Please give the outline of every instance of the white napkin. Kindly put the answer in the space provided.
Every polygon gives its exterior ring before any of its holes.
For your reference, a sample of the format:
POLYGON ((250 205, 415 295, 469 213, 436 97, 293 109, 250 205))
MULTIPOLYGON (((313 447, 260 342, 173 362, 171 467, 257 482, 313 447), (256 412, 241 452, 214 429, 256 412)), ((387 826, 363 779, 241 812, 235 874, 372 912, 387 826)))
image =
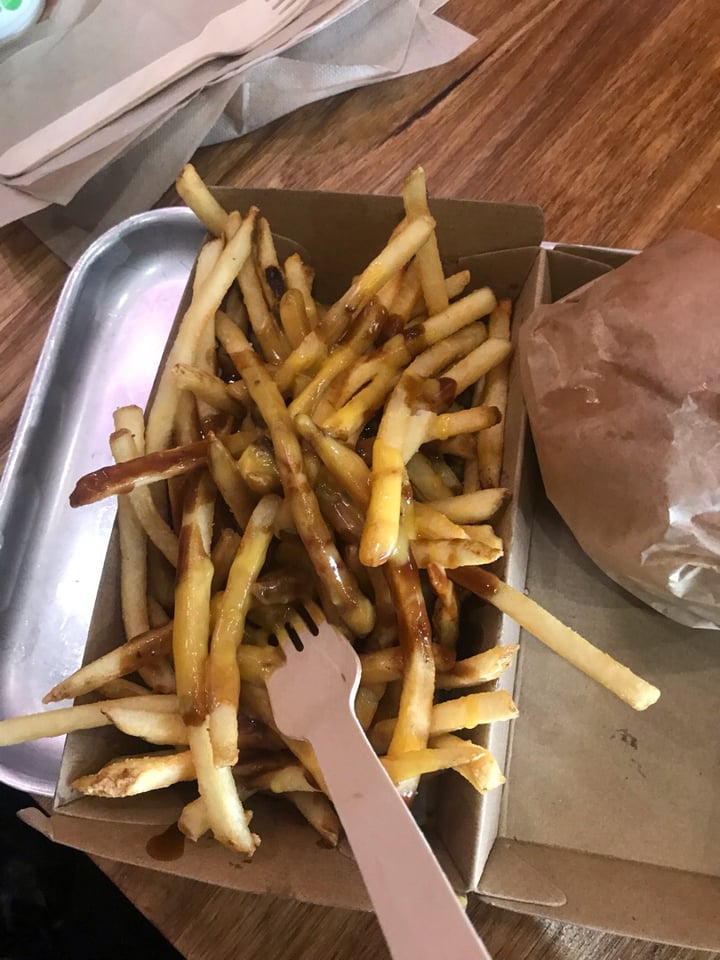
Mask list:
MULTIPOLYGON (((68 263, 74 263, 91 241, 117 222, 154 204, 198 146, 230 139, 253 130, 301 106, 350 89, 435 66, 456 57, 474 38, 433 14, 443 0, 317 0, 305 20, 305 31, 311 33, 319 17, 324 29, 299 43, 288 27, 277 40, 282 53, 271 47, 252 52, 246 59, 205 65, 200 89, 192 76, 161 92, 156 105, 145 104, 27 175, 22 184, 0 185, 0 223, 25 216, 28 227, 68 263)), ((82 25, 108 1, 78 3, 82 25)), ((66 23, 57 26, 55 37, 68 27, 66 23)), ((42 46, 43 39, 24 48, 42 46)))

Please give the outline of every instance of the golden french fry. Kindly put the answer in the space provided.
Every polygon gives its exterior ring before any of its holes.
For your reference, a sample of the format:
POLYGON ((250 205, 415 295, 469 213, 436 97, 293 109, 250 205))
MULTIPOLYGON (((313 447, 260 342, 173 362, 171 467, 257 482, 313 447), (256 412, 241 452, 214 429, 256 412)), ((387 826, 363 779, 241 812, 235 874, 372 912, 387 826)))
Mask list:
POLYGON ((187 804, 183 809, 178 820, 178 829, 189 839, 196 842, 210 830, 210 825, 207 814, 207 809, 203 797, 199 797, 187 804))
MULTIPOLYGON (((499 690, 486 693, 468 694, 459 698, 434 705, 431 712, 428 736, 435 736, 463 729, 472 729, 481 724, 513 719, 518 716, 518 711, 508 691, 499 690)), ((389 751, 389 747, 398 723, 396 717, 377 722, 370 731, 370 739, 377 752, 389 751)))
POLYGON ((436 675, 436 688, 445 690, 477 685, 495 680, 502 675, 512 662, 519 648, 517 644, 506 645, 493 647, 488 650, 465 659, 456 661, 449 671, 439 671, 436 675))
POLYGON ((188 727, 189 743, 200 795, 205 802, 209 826, 217 840, 226 846, 251 857, 260 839, 249 831, 247 820, 230 767, 215 767, 207 717, 199 723, 188 727))
POLYGON ((148 688, 142 685, 124 678, 118 678, 102 684, 97 688, 97 692, 103 697, 111 700, 147 695, 149 692, 148 688))
POLYGON ((44 704, 66 699, 73 699, 96 690, 103 685, 132 673, 153 660, 166 655, 172 651, 172 624, 167 624, 157 629, 150 629, 92 662, 83 666, 50 690, 43 699, 44 704))
POLYGON ((318 325, 318 330, 327 343, 336 343, 345 332, 349 324, 359 312, 391 277, 407 263, 425 243, 433 230, 436 222, 429 216, 423 216, 405 224, 404 228, 395 235, 346 292, 329 310, 327 314, 318 325))
POLYGON ((246 486, 256 494, 263 495, 282 491, 282 483, 273 452, 271 443, 261 440, 248 446, 238 460, 238 468, 241 476, 246 486))
POLYGON ((302 292, 295 288, 289 288, 283 295, 279 304, 280 319, 283 330, 293 351, 301 345, 306 336, 310 334, 311 329, 302 292))
POLYGON ((242 536, 236 531, 226 527, 221 532, 211 552, 211 559, 214 569, 211 591, 213 596, 225 587, 231 566, 237 552, 242 536))
POLYGON ((299 254, 295 253, 288 257, 284 265, 287 288, 299 291, 302 294, 308 322, 310 329, 315 330, 319 320, 317 306, 312 295, 312 282, 309 278, 306 267, 299 254))
POLYGON ((340 839, 341 827, 339 819, 327 797, 321 793, 301 792, 290 792, 285 794, 286 799, 293 803, 310 825, 314 827, 324 842, 332 848, 336 847, 340 839))
POLYGON ((208 468, 218 491, 229 508, 240 530, 244 530, 254 506, 255 498, 246 484, 238 463, 231 455, 224 444, 214 435, 210 433, 208 452, 208 468))
POLYGON ((500 508, 507 497, 508 491, 503 488, 481 490, 468 494, 463 494, 450 498, 431 501, 431 506, 445 515, 458 524, 466 524, 470 525, 479 524, 493 516, 500 508))
POLYGON ((454 580, 492 604, 514 620, 535 637, 582 672, 605 687, 636 710, 643 710, 657 701, 661 692, 648 682, 637 676, 628 668, 600 650, 570 628, 563 624, 529 597, 517 591, 488 571, 474 568, 454 571, 452 576, 454 580))
MULTIPOLYGON (((359 655, 362 672, 362 683, 368 685, 383 684, 402 679, 404 671, 404 657, 402 649, 398 646, 394 646, 365 653, 359 655)), ((436 644, 432 644, 432 654, 435 665, 437 671, 452 671, 455 661, 454 651, 436 644)), ((446 675, 443 673, 436 676, 446 675)))
MULTIPOLYGON (((487 488, 500 487, 504 437, 504 422, 500 423, 477 436, 477 448, 478 479, 480 486, 487 488)), ((486 373, 482 396, 482 402, 496 407, 504 420, 507 403, 509 368, 509 359, 508 358, 486 373)), ((488 323, 490 336, 495 339, 510 341, 510 320, 511 302, 503 299, 498 305, 491 315, 488 323)))
POLYGON ((160 713, 150 710, 141 710, 117 702, 104 706, 103 712, 116 728, 129 735, 137 737, 151 743, 163 745, 187 745, 188 741, 187 729, 178 713, 160 713))
POLYGON ((284 334, 277 324, 267 304, 261 283, 252 258, 248 258, 239 273, 239 282, 248 314, 250 324, 266 361, 276 363, 286 358, 290 352, 290 347, 284 334))
POLYGON ((410 750, 396 757, 382 756, 380 760, 391 779, 398 784, 419 778, 423 774, 436 772, 441 770, 463 766, 481 759, 486 752, 483 748, 458 738, 456 743, 446 746, 410 750))
MULTIPOLYGON (((473 785, 479 793, 485 793, 502 785, 505 779, 494 756, 489 751, 484 750, 479 757, 475 760, 455 766, 454 769, 473 785)), ((452 734, 447 734, 432 738, 431 745, 435 748, 453 748, 464 741, 452 734)))
POLYGON ((490 338, 452 366, 443 374, 443 378, 455 381, 455 397, 508 358, 512 350, 511 344, 507 341, 494 338, 490 338))
POLYGON ((292 763, 279 768, 267 770, 243 779, 244 786, 252 790, 266 790, 272 793, 303 792, 318 792, 318 787, 309 781, 306 769, 299 763, 292 763))
POLYGON ((483 542, 468 539, 456 540, 431 540, 413 539, 412 544, 412 551, 419 568, 426 568, 434 564, 450 569, 460 567, 487 564, 493 563, 503 555, 502 545, 493 549, 483 542))
POLYGON ((196 725, 204 722, 207 712, 205 677, 210 619, 210 594, 213 572, 210 556, 211 534, 215 495, 209 475, 205 473, 188 480, 185 494, 180 543, 173 638, 173 651, 180 713, 187 725, 196 725))
POLYGON ((164 755, 156 753, 149 756, 130 757, 109 763, 96 773, 77 778, 71 785, 84 795, 116 798, 133 796, 159 789, 164 789, 180 781, 195 780, 195 771, 192 758, 189 751, 164 755))
POLYGON ((228 241, 216 265, 201 288, 196 292, 181 322, 159 379, 155 395, 148 414, 146 432, 146 447, 149 453, 167 448, 171 439, 179 389, 172 372, 177 363, 194 363, 204 326, 212 322, 226 293, 251 254, 252 237, 257 211, 252 207, 238 231, 228 241))
POLYGON ((257 271, 268 306, 272 309, 277 308, 285 292, 285 279, 279 264, 270 225, 263 216, 258 219, 256 236, 257 252, 257 271))
POLYGON ((31 740, 63 735, 78 730, 110 725, 110 720, 102 711, 108 706, 131 701, 136 708, 146 707, 150 709, 167 710, 177 710, 177 698, 172 695, 149 694, 144 697, 130 697, 126 701, 114 700, 80 705, 0 720, 0 746, 7 746, 31 740))
POLYGON ((240 694, 240 671, 237 658, 237 650, 242 640, 247 612, 250 600, 250 588, 263 566, 272 537, 273 524, 281 500, 269 495, 261 500, 251 514, 230 571, 226 588, 212 635, 207 670, 208 691, 210 703, 209 726, 215 766, 231 766, 237 762, 238 750, 238 727, 237 718, 240 694))
POLYGON ((371 300, 359 316, 354 328, 343 343, 336 347, 310 382, 293 401, 288 408, 291 417, 311 411, 333 380, 354 364, 370 345, 375 338, 382 324, 385 314, 384 308, 377 298, 371 300))
POLYGON ((407 466, 408 476, 418 496, 427 501, 450 500, 453 496, 453 490, 446 485, 434 468, 428 457, 421 453, 416 453, 409 460, 407 466))
POLYGON ((204 401, 215 409, 229 413, 239 419, 243 416, 243 405, 228 392, 228 385, 217 376, 190 365, 178 362, 172 369, 172 373, 179 387, 194 394, 197 399, 204 401))
POLYGON ((425 437, 427 441, 438 440, 444 440, 462 434, 473 433, 484 430, 497 424, 500 419, 500 412, 496 407, 477 406, 469 409, 456 412, 437 415, 427 424, 425 437))
POLYGON ((214 199, 195 169, 191 164, 186 164, 175 182, 176 190, 185 203, 196 215, 212 234, 219 237, 223 234, 227 217, 227 213, 218 202, 214 199))
MULTIPOLYGON (((441 645, 454 651, 456 646, 459 634, 459 606, 454 583, 448 577, 443 566, 436 564, 429 564, 427 569, 430 582, 437 598, 433 610, 432 622, 434 634, 441 645)), ((436 664, 436 687, 437 685, 437 662, 436 664)))
MULTIPOLYGON (((448 300, 444 275, 439 253, 437 239, 433 231, 426 242, 417 252, 415 256, 424 300, 430 316, 440 313, 448 307, 448 300)), ((418 166, 407 178, 403 186, 403 198, 407 219, 429 214, 424 170, 418 166)))
MULTIPOLYGON (((139 523, 148 539, 153 543, 173 566, 177 566, 178 541, 174 532, 160 515, 149 488, 145 486, 135 488, 125 495, 131 504, 139 523)), ((120 426, 126 419, 122 414, 122 410, 117 410, 115 416, 116 430, 110 438, 111 449, 117 462, 121 463, 133 460, 137 456, 142 454, 130 429, 120 426)))

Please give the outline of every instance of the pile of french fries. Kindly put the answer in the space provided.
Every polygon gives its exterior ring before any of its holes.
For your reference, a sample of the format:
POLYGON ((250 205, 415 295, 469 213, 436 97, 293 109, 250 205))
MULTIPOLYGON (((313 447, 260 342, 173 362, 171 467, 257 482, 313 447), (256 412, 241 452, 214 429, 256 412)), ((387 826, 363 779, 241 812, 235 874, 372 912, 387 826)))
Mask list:
POLYGON ((73 783, 84 795, 125 797, 187 781, 197 782, 198 797, 183 810, 178 826, 195 841, 206 833, 248 857, 259 843, 243 803, 255 792, 283 794, 330 844, 339 841, 340 824, 324 789, 324 777, 308 744, 281 735, 274 722, 265 680, 284 659, 275 635, 296 609, 315 602, 357 649, 363 667, 355 711, 381 761, 404 795, 413 798, 421 775, 451 768, 484 793, 505 780, 493 756, 461 733, 518 716, 511 696, 503 690, 472 690, 496 680, 512 662, 517 646, 501 646, 458 660, 459 607, 468 590, 477 593, 638 710, 657 700, 658 692, 486 569, 503 555, 503 544, 491 525, 511 493, 501 486, 504 414, 507 404, 511 306, 486 288, 467 292, 468 272, 444 276, 421 167, 410 173, 403 190, 405 214, 382 251, 329 307, 313 298, 313 270, 295 253, 280 265, 269 224, 256 209, 226 213, 189 165, 176 182, 179 193, 209 230, 196 264, 191 300, 170 345, 146 416, 134 405, 117 410, 110 446, 115 463, 80 479, 70 499, 74 507, 117 495, 124 644, 67 677, 45 696, 46 703, 94 695, 95 701, 0 722, 0 746, 107 724, 161 748, 115 761, 73 783))

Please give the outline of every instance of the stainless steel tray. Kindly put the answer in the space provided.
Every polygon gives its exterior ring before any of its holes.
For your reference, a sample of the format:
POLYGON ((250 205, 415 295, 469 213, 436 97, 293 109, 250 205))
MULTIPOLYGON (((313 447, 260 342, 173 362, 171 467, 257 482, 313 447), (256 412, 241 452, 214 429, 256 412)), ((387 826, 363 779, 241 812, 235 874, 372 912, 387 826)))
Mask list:
MULTIPOLYGON (((38 710, 46 690, 80 665, 115 511, 111 500, 73 512, 67 499, 75 479, 107 461, 113 409, 125 403, 146 403, 173 319, 204 232, 196 217, 186 208, 157 210, 132 217, 97 240, 73 269, 60 298, 30 390, 0 486, 0 718, 38 710)), ((65 738, 56 738, 0 749, 0 781, 36 794, 53 795, 65 738)))

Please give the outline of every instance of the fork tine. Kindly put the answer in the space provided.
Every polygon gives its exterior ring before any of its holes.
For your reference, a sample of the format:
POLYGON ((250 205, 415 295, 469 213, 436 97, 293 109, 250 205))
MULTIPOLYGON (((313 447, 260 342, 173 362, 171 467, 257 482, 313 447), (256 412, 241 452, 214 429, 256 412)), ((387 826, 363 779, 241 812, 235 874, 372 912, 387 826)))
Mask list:
POLYGON ((288 660, 293 656, 299 654, 289 634, 284 626, 275 628, 275 634, 286 660, 288 660))
POLYGON ((316 627, 320 627, 326 619, 323 610, 313 601, 306 601, 304 605, 306 610, 316 627))

